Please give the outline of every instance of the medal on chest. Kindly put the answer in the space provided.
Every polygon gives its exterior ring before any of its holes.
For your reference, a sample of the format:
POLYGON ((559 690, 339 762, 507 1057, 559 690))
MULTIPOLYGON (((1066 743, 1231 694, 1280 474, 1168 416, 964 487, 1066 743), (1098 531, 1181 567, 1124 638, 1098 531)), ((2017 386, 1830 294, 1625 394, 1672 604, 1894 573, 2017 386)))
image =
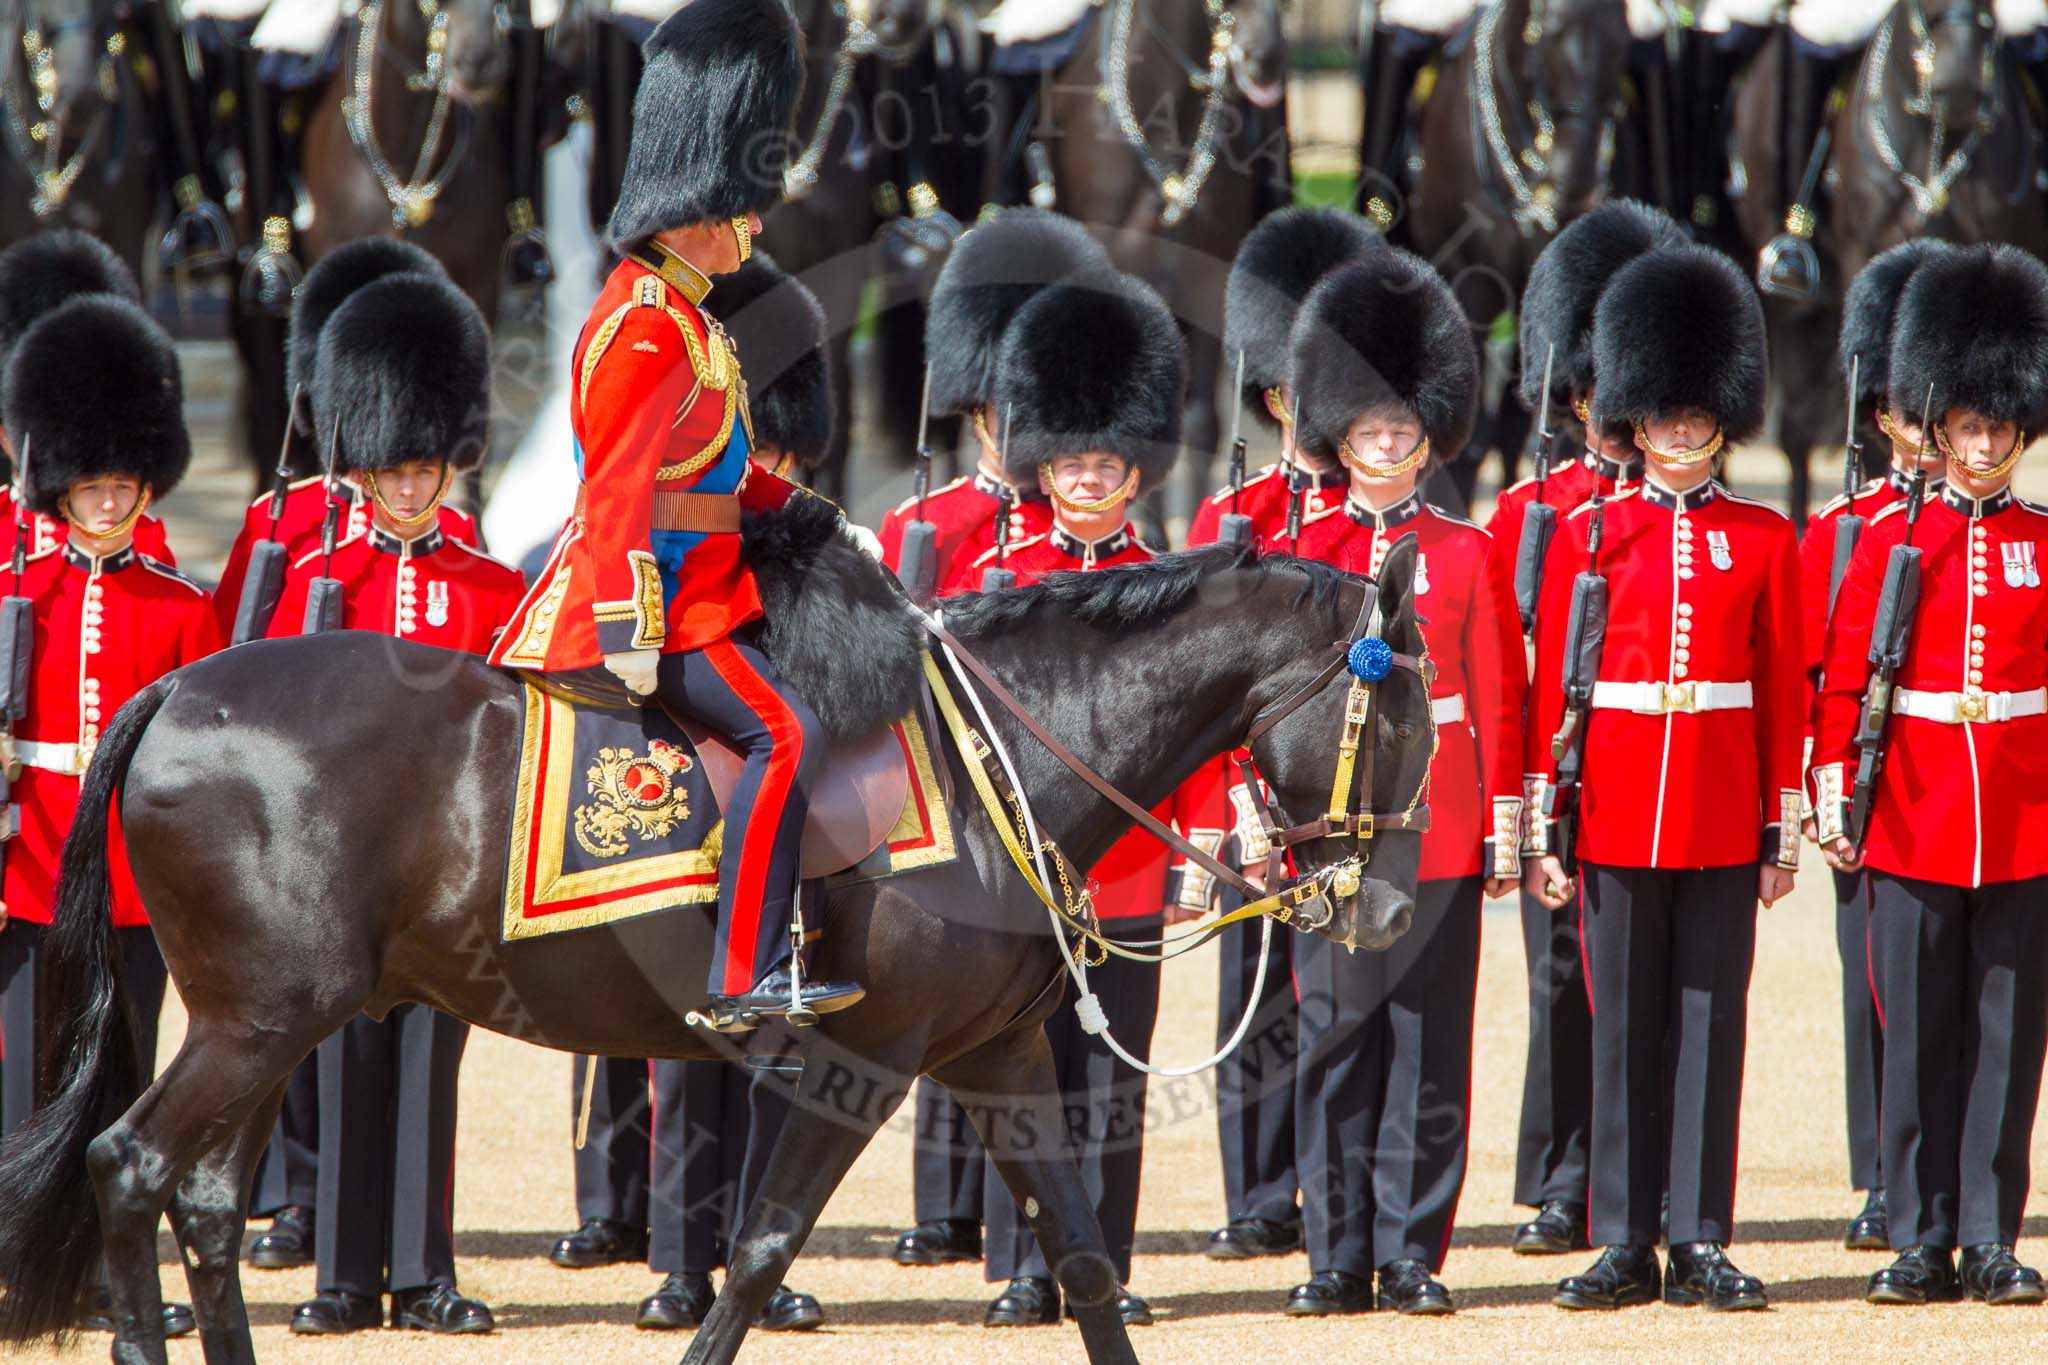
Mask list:
POLYGON ((2033 542, 2011 542, 2000 545, 2006 585, 2012 588, 2037 588, 2040 582, 2036 557, 2036 548, 2033 542))
POLYGON ((442 580, 433 580, 426 584, 427 603, 425 617, 428 624, 435 627, 442 627, 447 624, 449 617, 449 584, 442 580))
POLYGON ((1707 537, 1710 553, 1710 560, 1716 569, 1724 572, 1732 569, 1732 558, 1727 532, 1718 530, 1708 530, 1707 537))
POLYGON ((1420 595, 1428 593, 1430 586, 1427 567, 1426 554, 1417 551, 1413 583, 1415 595, 1420 595))

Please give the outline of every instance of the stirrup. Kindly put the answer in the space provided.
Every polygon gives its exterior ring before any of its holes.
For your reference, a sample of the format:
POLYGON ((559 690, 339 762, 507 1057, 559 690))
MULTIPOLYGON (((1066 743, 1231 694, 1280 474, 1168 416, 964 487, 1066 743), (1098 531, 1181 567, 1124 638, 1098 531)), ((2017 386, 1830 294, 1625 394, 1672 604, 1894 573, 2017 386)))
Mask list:
POLYGON ((808 1027, 816 1025, 820 1016, 803 1001, 803 972, 802 951, 805 939, 801 894, 792 908, 790 932, 791 948, 790 973, 791 988, 789 1009, 784 1017, 794 1027, 808 1027))
POLYGON ((281 318, 289 316, 296 291, 303 279, 303 272, 290 250, 291 238, 290 220, 280 215, 264 220, 260 244, 251 255, 242 275, 239 292, 242 304, 272 317, 281 318))
POLYGON ((1785 231, 1771 239, 1760 252, 1756 280, 1759 289, 1764 293, 1798 302, 1809 302, 1817 298, 1820 288, 1820 266, 1810 239, 1816 223, 1812 210, 1803 205, 1796 205, 1787 217, 1785 231))
POLYGON ((544 232, 538 224, 531 199, 519 198, 507 206, 508 236, 501 251, 501 272, 515 284, 537 287, 553 282, 555 270, 544 232))
POLYGON ((173 191, 178 210, 168 228, 159 239, 158 253, 160 263, 166 273, 181 279, 189 273, 203 273, 218 268, 233 259, 233 231, 222 208, 206 197, 198 177, 189 175, 180 179, 173 191))

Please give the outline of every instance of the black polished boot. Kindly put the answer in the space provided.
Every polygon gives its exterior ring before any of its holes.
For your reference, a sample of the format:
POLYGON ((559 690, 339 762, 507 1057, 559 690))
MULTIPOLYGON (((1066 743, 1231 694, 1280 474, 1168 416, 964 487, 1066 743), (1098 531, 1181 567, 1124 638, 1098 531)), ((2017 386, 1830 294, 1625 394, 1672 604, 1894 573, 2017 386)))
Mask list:
POLYGON ((825 1320, 821 1305, 815 1297, 784 1284, 779 1286, 762 1310, 756 1324, 760 1330, 774 1332, 812 1331, 822 1326, 825 1320))
MULTIPOLYGON (((1115 1302, 1115 1307, 1120 1319, 1126 1327, 1154 1325, 1154 1318, 1148 1302, 1130 1292, 1127 1287, 1120 1286, 1115 1302)), ((1074 1304, 1070 1298, 1065 1305, 1065 1317, 1069 1320, 1078 1320, 1074 1304)))
POLYGON ((585 1220, 576 1232, 562 1236, 553 1245, 548 1258, 562 1268, 584 1269, 619 1263, 644 1261, 648 1253, 648 1230, 603 1218, 591 1218, 585 1220))
POLYGON ((698 1327, 709 1312, 716 1297, 709 1274, 672 1273, 666 1276, 654 1293, 641 1301, 637 1311, 635 1325, 640 1330, 661 1331, 698 1327))
POLYGON ((1313 1272, 1310 1280, 1291 1289, 1284 1311, 1287 1315, 1309 1317, 1357 1314, 1373 1311, 1375 1302, 1372 1279, 1341 1271, 1313 1272))
MULTIPOLYGON (((164 1302, 161 1311, 163 1334, 167 1339, 188 1336, 196 1330, 196 1320, 191 1306, 176 1302, 164 1302)), ((116 1330, 111 1314, 111 1298, 103 1289, 96 1297, 94 1310, 81 1320, 82 1329, 88 1331, 112 1333, 116 1330)))
POLYGON ((554 269, 536 211, 541 179, 540 124, 545 35, 533 26, 529 5, 516 0, 511 6, 505 37, 511 56, 508 111, 511 125, 507 146, 507 238, 502 252, 506 278, 516 286, 541 286, 553 281, 554 269))
POLYGON ((1246 1217, 1236 1219, 1212 1233, 1205 1247, 1205 1254, 1213 1260, 1238 1260, 1290 1254, 1302 1246, 1302 1232, 1299 1222, 1283 1223, 1261 1218, 1246 1217))
POLYGON ((494 1330, 494 1318, 488 1306, 478 1300, 461 1295, 452 1284, 436 1284, 392 1293, 391 1327, 447 1335, 485 1334, 494 1330))
POLYGON ((1953 1264, 1952 1253, 1948 1248, 1921 1245, 1910 1247, 1900 1253, 1891 1265, 1870 1276, 1865 1299, 1872 1304, 1916 1306, 1936 1302, 1956 1302, 1962 1298, 1963 1289, 1953 1264))
POLYGON ((1541 1205, 1535 1218, 1518 1227, 1511 1249, 1518 1255, 1562 1255, 1572 1251, 1590 1249, 1587 1234, 1587 1210, 1583 1204, 1566 1200, 1548 1200, 1541 1205))
POLYGON ((310 1300, 302 1302, 295 1307, 290 1325, 292 1334, 309 1335, 341 1335, 382 1327, 383 1307, 380 1295, 363 1295, 337 1290, 323 1290, 310 1300))
POLYGON ((1012 1327, 1054 1325, 1059 1321, 1061 1297, 1054 1281, 1049 1278, 1035 1277, 1016 1277, 1011 1280, 1003 1292, 991 1302, 985 1314, 984 1325, 988 1327, 1012 1327))
POLYGON ((763 1019, 781 1017, 799 1025, 814 1023, 817 1016, 842 1010, 864 999, 864 988, 857 984, 805 980, 799 989, 800 1003, 792 1003, 792 975, 787 963, 771 970, 742 995, 710 995, 706 1011, 713 1029, 724 1032, 744 1031, 757 1026, 763 1019))
POLYGON ((924 1221, 900 1236, 892 1254, 897 1264, 912 1267, 934 1266, 956 1262, 977 1261, 982 1258, 982 1228, 977 1220, 966 1218, 924 1221))
POLYGON ((1849 1223, 1844 1239, 1845 1249, 1863 1251, 1883 1251, 1889 1249, 1888 1217, 1885 1190, 1880 1187, 1869 1190, 1864 1209, 1849 1223))
POLYGON ((1663 1289, 1655 1250, 1647 1246, 1616 1245, 1605 1248, 1588 1271, 1560 1282, 1552 1300, 1556 1306, 1571 1310, 1611 1310, 1655 1302, 1663 1289))
POLYGON ((2042 1303, 2048 1296, 2040 1271, 2018 1262, 2010 1246, 1995 1243, 1975 1245, 1964 1249, 1961 1257, 1960 1278, 1970 1298, 1993 1305, 2030 1305, 2042 1303))
POLYGON ((1671 1246, 1669 1250, 1663 1292, 1664 1302, 1676 1306, 1701 1306, 1711 1311, 1737 1311, 1760 1310, 1768 1306, 1761 1280, 1742 1272, 1729 1260, 1721 1243, 1701 1241, 1671 1246))
POLYGON ((1382 1308, 1390 1308, 1403 1315, 1424 1316, 1443 1316, 1451 1314, 1456 1310, 1447 1288, 1435 1279, 1422 1261, 1410 1258, 1391 1262, 1379 1268, 1379 1303, 1382 1308))
POLYGON ((271 1227, 254 1241, 247 1256, 251 1267, 265 1269, 290 1269, 312 1264, 314 1259, 315 1209, 303 1206, 286 1206, 273 1215, 271 1227))

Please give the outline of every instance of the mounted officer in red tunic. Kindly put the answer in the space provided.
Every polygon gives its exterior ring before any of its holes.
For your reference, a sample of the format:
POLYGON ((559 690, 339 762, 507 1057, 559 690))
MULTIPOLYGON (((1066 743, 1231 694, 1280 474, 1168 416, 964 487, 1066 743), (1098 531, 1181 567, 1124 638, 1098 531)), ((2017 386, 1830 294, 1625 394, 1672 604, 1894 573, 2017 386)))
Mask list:
MULTIPOLYGON (((776 201, 803 73, 803 43, 791 14, 778 0, 691 0, 649 37, 622 195, 607 232, 622 258, 602 290, 573 354, 572 423, 583 484, 576 512, 493 655, 499 664, 549 673, 605 667, 628 687, 731 738, 747 757, 744 772, 726 809, 718 924, 708 990, 713 1014, 787 1014, 792 1004, 789 931, 808 786, 823 754, 818 721, 748 638, 762 601, 739 542, 741 508, 777 506, 792 488, 750 464, 751 431, 738 361, 724 330, 702 309, 715 275, 732 272, 749 256, 760 213, 776 201)), ((852 1005, 863 992, 851 984, 811 983, 802 989, 803 1002, 817 1013, 852 1005)))

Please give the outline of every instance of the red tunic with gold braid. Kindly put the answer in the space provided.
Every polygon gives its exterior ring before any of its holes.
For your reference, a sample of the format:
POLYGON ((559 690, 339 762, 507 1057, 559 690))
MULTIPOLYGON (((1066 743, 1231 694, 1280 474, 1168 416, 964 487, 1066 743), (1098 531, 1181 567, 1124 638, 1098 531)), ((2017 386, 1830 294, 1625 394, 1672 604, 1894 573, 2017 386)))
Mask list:
MULTIPOLYGON (((1756 863, 1760 857, 1796 867, 1800 815, 1805 652, 1801 643, 1796 535, 1788 518, 1764 505, 1731 495, 1712 481, 1679 495, 1648 482, 1606 501, 1599 564, 1610 588, 1609 621, 1585 744, 1579 851, 1586 860, 1614 867, 1707 868, 1756 863)), ((1590 504, 1562 519, 1551 548, 1537 620, 1536 661, 1525 743, 1526 769, 1547 784, 1556 776, 1550 745, 1565 712, 1562 671, 1574 578, 1586 565, 1590 504)), ((1531 848, 1549 852, 1548 828, 1531 815, 1531 848)))
POLYGON ((1520 767, 1525 692, 1519 626, 1510 580, 1486 530, 1426 503, 1419 492, 1378 514, 1353 499, 1304 526, 1301 552, 1351 573, 1376 576, 1384 556, 1406 533, 1418 536, 1414 597, 1434 675, 1431 690, 1438 742, 1428 778, 1431 827, 1422 839, 1419 880, 1520 875, 1518 837, 1522 806, 1520 767))
MULTIPOLYGON (((82 773, 113 714, 140 690, 165 674, 221 648, 222 642, 207 593, 177 571, 130 548, 98 559, 67 544, 29 562, 20 588, 33 604, 34 633, 28 710, 14 732, 24 769, 11 794, 20 807, 21 833, 7 844, 1 897, 9 914, 28 922, 51 923, 62 845, 77 812, 82 773)), ((124 928, 149 922, 127 863, 117 815, 108 826, 114 923, 124 928)))
MULTIPOLYGON (((2048 797, 2048 615, 2048 512, 2004 493, 1978 502, 1946 487, 1928 502, 1912 542, 1922 550, 1919 600, 1888 731, 1891 746, 1873 799, 1864 855, 1869 867, 1895 875, 1967 888, 2048 875, 2048 842, 2041 835, 2048 797)), ((1815 807, 1821 837, 1837 834, 1859 756, 1852 741, 1869 672, 1868 653, 1889 552, 1905 539, 1904 505, 1895 504, 1876 515, 1860 541, 1841 589, 1824 653, 1824 683, 1813 712, 1815 807)))
MULTIPOLYGON (((1226 488, 1205 498, 1195 511, 1187 539, 1189 548, 1215 543, 1220 536, 1221 518, 1232 511, 1235 495, 1237 512, 1252 519, 1255 540, 1261 543, 1274 538, 1284 551, 1291 497, 1286 466, 1276 463, 1247 478, 1241 492, 1226 488)), ((1342 505, 1349 477, 1341 468, 1308 477, 1302 496, 1304 519, 1342 505)))
POLYGON ((684 653, 719 641, 762 614, 758 589, 741 551, 737 517, 742 508, 780 506, 791 486, 754 467, 748 455, 749 421, 738 361, 724 330, 699 307, 712 286, 706 277, 658 244, 648 244, 621 260, 601 291, 575 349, 571 377, 571 419, 583 484, 578 510, 558 538, 541 575, 491 657, 494 663, 543 671, 565 671, 600 665, 604 654, 639 649, 684 653))
MULTIPOLYGON (((923 517, 935 527, 935 584, 942 588, 953 580, 961 563, 971 562, 994 545, 995 520, 1000 503, 1001 482, 978 468, 974 474, 955 480, 924 498, 923 517)), ((1012 502, 1007 539, 1013 545, 1051 530, 1051 503, 1041 497, 1012 502)), ((892 571, 899 570, 904 529, 919 516, 918 500, 913 496, 886 515, 879 532, 883 561, 892 571)))

